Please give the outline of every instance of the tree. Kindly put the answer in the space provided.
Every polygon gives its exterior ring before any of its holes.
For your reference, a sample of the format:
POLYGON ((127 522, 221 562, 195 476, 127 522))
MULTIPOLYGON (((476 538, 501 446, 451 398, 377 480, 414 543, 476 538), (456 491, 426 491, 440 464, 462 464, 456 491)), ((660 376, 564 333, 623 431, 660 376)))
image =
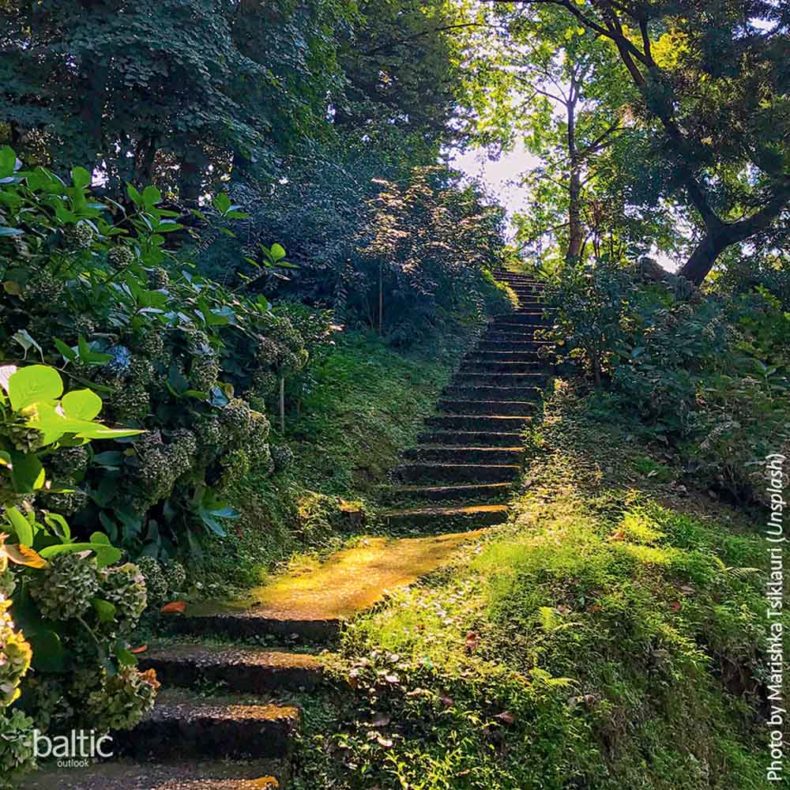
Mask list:
POLYGON ((170 186, 188 202, 241 161, 271 176, 277 168, 277 157, 293 149, 294 142, 327 132, 327 90, 339 80, 331 32, 345 4, 312 1, 302 4, 284 0, 263 4, 225 0, 136 0, 67 0, 41 3, 21 0, 4 4, 4 26, 0 34, 2 117, 13 144, 28 161, 32 152, 61 172, 79 163, 92 172, 101 172, 107 188, 118 193, 124 181, 170 186))
MULTIPOLYGON (((789 114, 783 96, 783 61, 788 39, 788 18, 779 5, 756 0, 698 4, 690 0, 649 2, 642 0, 625 5, 615 0, 547 0, 539 6, 551 5, 606 42, 640 94, 641 121, 662 136, 661 156, 669 166, 664 187, 667 195, 681 188, 694 213, 698 231, 695 246, 679 272, 699 285, 706 277, 720 253, 729 246, 770 234, 780 224, 790 196, 786 146, 789 114)), ((533 0, 514 3, 490 0, 502 8, 511 25, 525 15, 535 15, 533 0)))

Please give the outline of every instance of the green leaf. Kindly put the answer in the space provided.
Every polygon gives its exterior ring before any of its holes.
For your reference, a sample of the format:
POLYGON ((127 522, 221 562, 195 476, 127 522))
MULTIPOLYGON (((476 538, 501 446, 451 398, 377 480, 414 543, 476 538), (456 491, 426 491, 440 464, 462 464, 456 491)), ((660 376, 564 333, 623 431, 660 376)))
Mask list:
POLYGON ((0 225, 0 237, 16 237, 24 235, 24 231, 18 228, 9 227, 4 225, 0 225))
POLYGON ((222 214, 226 212, 230 209, 232 204, 230 199, 226 193, 220 193, 213 198, 212 203, 215 209, 222 214))
POLYGON ((6 145, 1 147, 0 148, 0 178, 5 178, 13 175, 15 171, 17 158, 13 149, 6 145))
POLYGON ((9 396, 12 408, 17 411, 35 403, 55 400, 60 397, 63 392, 63 382, 58 372, 53 368, 42 365, 33 365, 19 369, 9 378, 8 387, 9 396))
POLYGON ((71 170, 72 183, 76 188, 81 190, 90 185, 91 179, 90 173, 84 167, 76 167, 71 170))
POLYGON ((61 340, 57 338, 53 338, 53 342, 55 346, 64 358, 68 361, 73 361, 77 359, 77 355, 75 351, 61 340))
POLYGON ((161 201, 161 192, 155 186, 150 185, 145 187, 142 194, 143 203, 144 203, 146 207, 152 207, 161 201))
POLYGON ((42 464, 35 454, 26 454, 11 450, 12 467, 11 476, 15 492, 22 494, 32 493, 42 488, 46 477, 42 464))
POLYGON ((278 243, 273 243, 270 249, 270 253, 274 261, 279 261, 286 257, 286 251, 283 246, 278 243))
POLYGON ((37 671, 45 673, 61 673, 67 670, 67 655, 58 633, 49 629, 42 629, 27 636, 33 652, 32 665, 37 671))
POLYGON ((82 420, 93 420, 100 412, 103 404, 101 398, 89 389, 71 391, 62 397, 61 405, 67 417, 82 420))
POLYGON ((5 514, 13 531, 16 535, 20 544, 27 546, 33 546, 34 536, 32 525, 16 507, 11 506, 5 509, 5 514))
POLYGON ((128 667, 135 666, 138 662, 137 658, 127 647, 119 647, 116 651, 116 656, 120 665, 128 667))
POLYGON ((127 184, 127 193, 132 202, 139 206, 142 202, 142 197, 138 190, 131 184, 127 184))
POLYGON ((110 602, 99 598, 94 598, 90 600, 100 622, 112 622, 115 618, 117 611, 116 606, 110 602))
POLYGON ((119 561, 123 553, 120 549, 101 543, 83 542, 81 543, 76 543, 52 545, 42 549, 39 553, 45 560, 63 554, 91 551, 96 554, 98 567, 105 567, 119 561))

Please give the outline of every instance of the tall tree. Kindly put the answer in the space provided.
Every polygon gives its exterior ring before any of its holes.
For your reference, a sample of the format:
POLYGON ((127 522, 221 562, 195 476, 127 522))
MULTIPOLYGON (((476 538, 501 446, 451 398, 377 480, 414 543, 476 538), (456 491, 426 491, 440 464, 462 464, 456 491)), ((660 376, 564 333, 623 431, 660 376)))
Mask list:
POLYGON ((761 0, 725 0, 715 3, 699 3, 692 0, 639 0, 625 4, 615 0, 556 0, 511 2, 488 0, 502 9, 510 24, 518 24, 522 15, 534 15, 537 7, 552 6, 607 43, 640 95, 641 120, 662 137, 661 155, 668 165, 664 187, 668 194, 680 188, 693 211, 698 230, 695 246, 679 272, 694 282, 701 284, 725 248, 770 233, 782 222, 790 196, 787 143, 790 115, 786 94, 786 59, 789 17, 781 5, 761 0))

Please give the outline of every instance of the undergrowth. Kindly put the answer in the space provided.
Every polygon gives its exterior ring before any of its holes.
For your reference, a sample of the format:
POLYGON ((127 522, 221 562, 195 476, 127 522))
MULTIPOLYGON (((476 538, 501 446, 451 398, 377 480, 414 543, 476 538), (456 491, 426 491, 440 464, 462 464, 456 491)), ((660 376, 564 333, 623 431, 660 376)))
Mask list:
POLYGON ((510 522, 461 553, 451 566, 393 597, 350 627, 343 637, 341 675, 354 689, 336 709, 308 710, 296 781, 300 788, 570 788, 763 788, 764 622, 762 541, 744 514, 680 484, 678 466, 667 452, 653 453, 628 423, 601 422, 588 400, 576 397, 560 381, 530 439, 531 463, 510 522))
POLYGON ((392 348, 373 334, 353 331, 339 335, 336 344, 311 363, 297 412, 287 415, 285 433, 273 432, 274 457, 281 451, 286 460, 272 477, 253 469, 236 487, 233 502, 242 514, 231 530, 237 539, 222 544, 221 551, 206 553, 207 578, 202 591, 227 593, 229 581, 239 586, 259 583, 273 567, 300 552, 326 553, 357 533, 375 531, 376 495, 402 450, 414 443, 423 418, 433 410, 436 399, 476 330, 470 326, 462 333, 432 338, 431 342, 405 351, 392 348))

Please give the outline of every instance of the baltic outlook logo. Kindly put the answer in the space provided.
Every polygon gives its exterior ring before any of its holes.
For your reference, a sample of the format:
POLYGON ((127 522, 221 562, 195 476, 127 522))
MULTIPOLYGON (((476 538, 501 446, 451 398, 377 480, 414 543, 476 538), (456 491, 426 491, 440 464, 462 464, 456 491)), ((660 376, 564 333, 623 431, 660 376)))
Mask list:
POLYGON ((32 733, 34 756, 39 759, 56 759, 58 768, 71 768, 86 767, 99 759, 107 759, 113 757, 112 736, 105 734, 97 734, 95 730, 72 730, 70 734, 64 735, 49 736, 36 729, 32 733))

